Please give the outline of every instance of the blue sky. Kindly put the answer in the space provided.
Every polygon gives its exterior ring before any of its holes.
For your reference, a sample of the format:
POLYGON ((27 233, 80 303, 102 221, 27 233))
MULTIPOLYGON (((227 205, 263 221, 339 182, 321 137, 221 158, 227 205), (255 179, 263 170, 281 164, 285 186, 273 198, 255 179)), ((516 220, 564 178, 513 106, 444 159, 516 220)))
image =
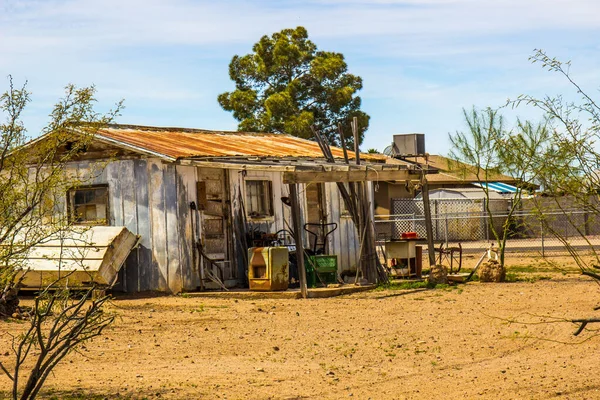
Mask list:
MULTIPOLYGON (((216 100, 218 93, 234 89, 227 72, 228 64, 234 54, 246 54, 262 35, 302 25, 320 49, 340 52, 345 55, 351 72, 364 78, 363 108, 372 118, 362 148, 384 149, 395 133, 421 132, 426 134, 426 148, 429 153, 448 154, 448 133, 463 129, 461 108, 496 106, 523 93, 539 96, 565 93, 568 97, 574 95, 563 79, 528 61, 535 48, 542 48, 551 55, 572 62, 571 73, 582 86, 595 95, 600 84, 600 2, 596 0, 297 0, 219 1, 165 0, 54 0, 32 1, 0 0, 0 76, 12 75, 17 85, 27 80, 33 99, 24 118, 32 137, 45 124, 52 105, 62 94, 67 82, 82 86, 94 84, 98 90, 99 109, 104 110, 124 98, 126 107, 117 122, 130 124, 235 130, 237 124, 231 115, 220 108, 216 100)), ((506 117, 540 118, 534 110, 520 109, 506 117)))

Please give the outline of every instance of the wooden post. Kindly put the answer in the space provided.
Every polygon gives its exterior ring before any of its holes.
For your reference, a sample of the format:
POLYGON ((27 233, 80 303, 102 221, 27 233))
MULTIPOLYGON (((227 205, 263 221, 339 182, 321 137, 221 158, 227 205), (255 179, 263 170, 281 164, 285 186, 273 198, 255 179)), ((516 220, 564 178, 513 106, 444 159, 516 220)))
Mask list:
POLYGON ((300 290, 303 298, 307 298, 307 287, 306 270, 304 264, 304 251, 302 235, 302 226, 299 203, 299 200, 297 188, 297 184, 289 184, 291 205, 292 223, 294 231, 294 235, 296 248, 296 258, 299 275, 300 290))
MULTIPOLYGON (((364 182, 354 182, 357 208, 358 213, 357 226, 356 226, 359 237, 359 241, 366 246, 366 251, 362 251, 362 245, 360 250, 361 259, 359 259, 359 264, 363 273, 363 278, 366 278, 370 283, 371 279, 371 275, 369 265, 370 247, 368 242, 368 237, 366 228, 367 220, 367 216, 365 213, 365 197, 366 191, 364 187, 364 182)), ((360 159, 359 138, 357 117, 353 117, 351 124, 354 142, 355 158, 356 165, 360 165, 360 159)))
POLYGON ((426 231, 427 237, 428 255, 429 259, 430 267, 435 265, 435 251, 433 239, 433 234, 431 213, 430 206, 429 194, 428 183, 424 171, 422 171, 422 176, 421 180, 422 184, 422 195, 424 208, 426 231))
POLYGON ((356 161, 356 165, 360 165, 360 156, 359 141, 358 124, 357 117, 353 117, 352 126, 353 135, 356 161))

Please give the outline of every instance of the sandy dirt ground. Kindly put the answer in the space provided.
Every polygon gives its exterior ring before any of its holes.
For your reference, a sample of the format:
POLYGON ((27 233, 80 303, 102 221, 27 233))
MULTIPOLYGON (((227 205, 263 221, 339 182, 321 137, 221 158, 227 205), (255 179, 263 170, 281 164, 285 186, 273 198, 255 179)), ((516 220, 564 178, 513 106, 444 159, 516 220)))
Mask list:
MULTIPOLYGON (((600 287, 588 278, 541 267, 532 259, 512 260, 521 281, 498 284, 469 283, 447 288, 407 290, 385 289, 325 299, 298 300, 207 298, 179 296, 117 298, 109 307, 119 318, 103 337, 94 340, 60 364, 47 382, 44 398, 225 399, 472 399, 544 399, 549 398, 600 399, 599 363, 600 339, 593 330, 574 338, 575 325, 561 319, 600 316, 592 309, 600 303, 600 287)), ((8 333, 16 334, 25 326, 15 322, 0 322, 0 360, 10 363, 8 333)), ((4 375, 0 379, 0 391, 9 389, 9 381, 4 375)))

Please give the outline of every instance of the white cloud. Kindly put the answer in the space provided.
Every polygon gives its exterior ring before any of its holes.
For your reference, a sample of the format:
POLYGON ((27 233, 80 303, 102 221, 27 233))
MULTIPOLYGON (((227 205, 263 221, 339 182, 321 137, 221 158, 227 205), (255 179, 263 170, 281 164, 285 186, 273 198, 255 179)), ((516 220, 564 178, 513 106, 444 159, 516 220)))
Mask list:
POLYGON ((541 28, 562 29, 596 28, 600 26, 596 17, 600 12, 600 3, 592 0, 548 1, 536 0, 522 1, 512 0, 484 1, 466 0, 447 1, 435 0, 425 1, 322 1, 281 3, 276 1, 189 1, 183 0, 162 1, 156 0, 84 0, 32 2, 22 3, 9 0, 3 9, 2 32, 10 38, 57 38, 68 44, 81 43, 120 45, 163 44, 190 44, 195 45, 246 41, 284 26, 292 27, 299 23, 308 26, 315 37, 345 37, 358 38, 367 35, 409 35, 414 38, 433 37, 444 39, 454 36, 525 32, 541 28))
POLYGON ((551 54, 573 58, 578 78, 592 86, 598 74, 598 43, 600 4, 597 0, 350 0, 195 1, 191 0, 41 0, 36 1, 0 0, 0 77, 12 73, 17 78, 30 80, 32 90, 49 104, 61 95, 64 84, 72 82, 82 85, 97 84, 102 99, 112 103, 124 96, 132 117, 144 116, 143 106, 155 114, 163 105, 169 108, 169 114, 156 119, 162 123, 182 125, 179 121, 167 122, 173 117, 201 128, 207 120, 216 128, 219 120, 225 127, 234 126, 230 115, 220 110, 215 100, 218 93, 230 89, 231 85, 227 80, 227 63, 233 54, 247 52, 262 35, 298 25, 306 26, 313 40, 323 49, 344 52, 349 62, 350 70, 364 77, 365 86, 362 95, 372 117, 373 138, 393 133, 399 125, 394 113, 401 113, 401 121, 409 130, 422 130, 419 126, 446 134, 460 118, 460 106, 475 104, 484 106, 525 91, 554 93, 562 87, 559 79, 531 66, 527 58, 534 47, 547 48, 551 54), (174 108, 193 112, 193 107, 202 107, 201 117, 173 113, 174 108), (427 117, 428 109, 433 111, 435 118, 427 117))

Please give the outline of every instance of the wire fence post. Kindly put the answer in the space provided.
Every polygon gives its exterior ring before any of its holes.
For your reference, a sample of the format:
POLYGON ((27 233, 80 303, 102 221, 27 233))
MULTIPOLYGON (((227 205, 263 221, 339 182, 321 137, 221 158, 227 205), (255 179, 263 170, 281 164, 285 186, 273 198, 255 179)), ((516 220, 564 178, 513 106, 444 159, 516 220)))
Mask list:
POLYGON ((448 246, 448 236, 449 238, 448 231, 449 226, 448 219, 448 213, 445 213, 445 243, 447 248, 448 246))
POLYGON ((544 228, 542 218, 540 218, 540 229, 541 245, 541 249, 542 257, 545 257, 545 247, 544 232, 544 228))
POLYGON ((482 211, 484 218, 484 226, 485 238, 486 242, 489 242, 489 226, 488 217, 489 217, 486 211, 487 210, 486 203, 487 199, 483 199, 482 206, 482 211))

